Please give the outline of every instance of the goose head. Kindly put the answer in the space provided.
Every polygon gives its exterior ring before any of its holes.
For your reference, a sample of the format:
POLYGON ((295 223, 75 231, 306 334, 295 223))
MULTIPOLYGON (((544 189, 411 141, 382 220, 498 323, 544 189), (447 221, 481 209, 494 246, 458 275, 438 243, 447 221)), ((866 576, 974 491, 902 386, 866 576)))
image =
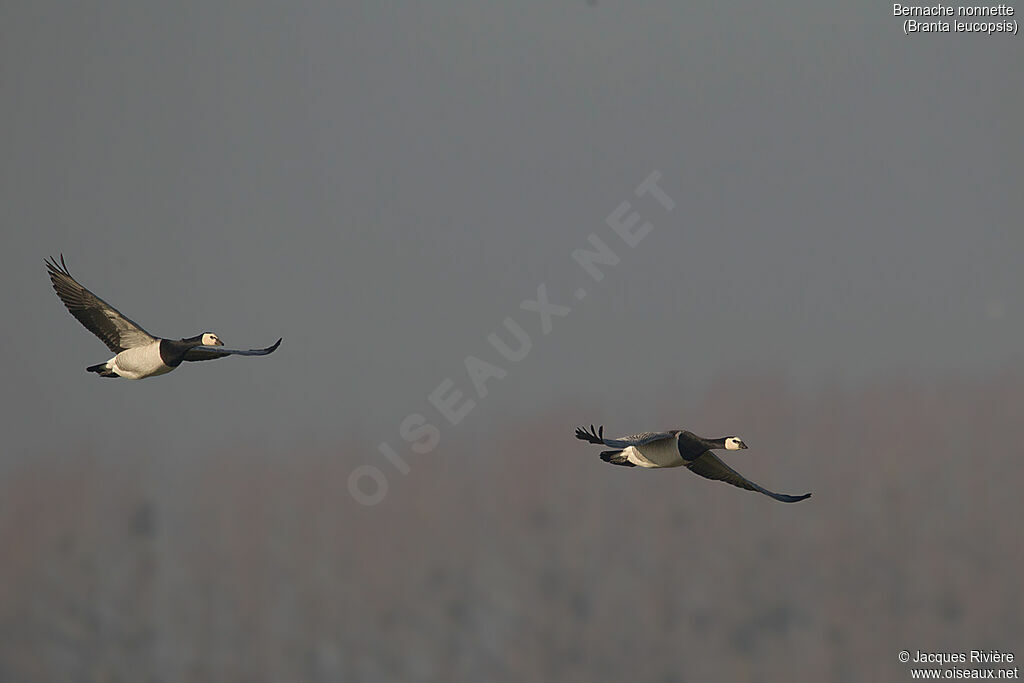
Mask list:
POLYGON ((735 450, 744 449, 748 448, 741 438, 736 436, 730 436, 725 438, 725 450, 735 450))
POLYGON ((201 336, 201 344, 207 346, 223 346, 224 344, 220 339, 217 334, 210 332, 204 332, 201 336))

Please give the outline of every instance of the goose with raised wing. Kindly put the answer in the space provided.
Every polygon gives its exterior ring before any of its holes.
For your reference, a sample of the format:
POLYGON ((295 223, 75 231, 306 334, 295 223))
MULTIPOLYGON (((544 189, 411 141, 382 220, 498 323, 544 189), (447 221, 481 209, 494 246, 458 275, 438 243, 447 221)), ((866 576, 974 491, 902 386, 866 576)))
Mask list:
POLYGON ((577 428, 575 437, 593 444, 608 446, 614 450, 600 452, 601 459, 612 464, 629 467, 658 468, 686 467, 695 473, 709 479, 722 481, 747 490, 758 492, 782 502, 797 502, 810 497, 810 493, 798 496, 776 493, 766 489, 745 478, 712 453, 713 450, 738 450, 748 448, 742 439, 736 436, 708 439, 684 430, 673 430, 661 432, 648 432, 615 439, 604 439, 602 426, 596 430, 592 424, 589 430, 577 428))
POLYGON ((169 373, 185 361, 200 361, 221 358, 231 355, 257 356, 270 354, 277 349, 282 340, 266 348, 246 350, 226 349, 217 335, 211 332, 177 340, 155 337, 76 281, 69 272, 61 254, 59 265, 52 257, 46 261, 49 277, 58 296, 73 316, 117 355, 105 362, 87 367, 87 371, 96 373, 103 377, 120 377, 128 379, 140 379, 169 373))

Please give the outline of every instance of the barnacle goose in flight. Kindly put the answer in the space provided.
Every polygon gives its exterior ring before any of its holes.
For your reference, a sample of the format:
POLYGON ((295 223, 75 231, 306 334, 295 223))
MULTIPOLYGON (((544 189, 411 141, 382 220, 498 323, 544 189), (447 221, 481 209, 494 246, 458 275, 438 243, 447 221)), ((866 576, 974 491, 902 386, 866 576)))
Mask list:
POLYGON ((76 281, 70 274, 61 255, 60 264, 51 258, 46 263, 52 285, 61 300, 73 316, 108 346, 116 355, 107 362, 87 367, 87 371, 96 373, 103 377, 121 377, 129 379, 140 379, 169 373, 185 361, 202 361, 220 358, 230 355, 266 355, 276 351, 282 340, 264 349, 243 350, 225 349, 222 342, 216 334, 208 332, 193 337, 176 340, 154 337, 76 281))
POLYGON ((589 431, 578 427, 576 431, 576 438, 595 444, 607 446, 616 449, 600 452, 601 459, 612 464, 630 467, 663 468, 684 466, 699 475, 714 480, 720 480, 744 489, 758 492, 783 502, 797 502, 810 497, 810 493, 799 496, 780 494, 768 490, 750 481, 728 466, 710 451, 714 449, 735 450, 748 448, 739 437, 732 436, 715 439, 707 439, 683 430, 674 430, 663 432, 648 432, 616 439, 604 439, 602 427, 596 431, 592 424, 589 431))

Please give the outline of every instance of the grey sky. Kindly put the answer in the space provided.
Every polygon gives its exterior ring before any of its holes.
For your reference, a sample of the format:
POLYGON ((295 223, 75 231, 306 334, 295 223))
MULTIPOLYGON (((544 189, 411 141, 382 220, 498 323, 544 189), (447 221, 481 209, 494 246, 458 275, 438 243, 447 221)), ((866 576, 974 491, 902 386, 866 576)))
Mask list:
POLYGON ((1016 431, 1024 393, 1022 37, 951 34, 905 37, 890 5, 688 3, 567 0, 496 3, 436 2, 0 3, 0 272, 4 277, 0 486, 0 679, 215 680, 793 680, 895 680, 909 676, 898 649, 1011 648, 1022 643, 1019 531, 1024 460, 1016 431), (273 356, 191 364, 150 381, 106 381, 83 371, 111 354, 60 305, 42 262, 62 252, 79 280, 157 336, 215 331, 232 348, 284 343, 273 356), (792 506, 686 473, 609 467, 572 430, 594 421, 612 435, 682 426, 708 436, 741 435, 751 449, 723 457, 745 476, 776 491, 814 496, 792 506), (473 398, 464 362, 470 355, 506 371, 458 428, 449 425, 427 398, 443 381, 473 398), (359 464, 378 465, 390 488, 384 504, 361 507, 345 488, 359 464), (486 339, 511 318, 533 341, 526 359, 506 362, 486 339), (416 456, 399 434, 403 419, 417 413, 441 431, 437 450, 416 456), (596 283, 571 255, 600 238, 622 259, 596 283), (625 202, 653 227, 630 249, 605 221, 625 202), (543 287, 551 303, 569 308, 543 334, 540 315, 520 307, 543 287), (656 170, 674 210, 634 189, 656 170), (411 468, 403 477, 377 448, 383 441, 411 468))
POLYGON ((752 10, 733 3, 691 10, 670 2, 587 4, 559 3, 319 3, 303 5, 110 3, 100 10, 51 2, 0 5, 0 75, 4 148, 0 171, 6 313, 4 426, 15 452, 36 453, 75 438, 101 449, 134 449, 130 438, 145 438, 156 451, 250 443, 272 448, 355 440, 371 449, 411 411, 432 415, 425 396, 447 377, 469 390, 462 363, 467 354, 498 362, 485 339, 510 315, 534 336, 532 354, 492 388, 473 423, 482 428, 569 400, 606 414, 644 415, 667 396, 692 400, 713 377, 768 369, 804 386, 892 375, 977 377, 1022 365, 1022 216, 1020 38, 970 35, 904 37, 888 6, 826 7, 812 2, 752 10), (99 381, 82 370, 109 357, 105 348, 64 311, 44 276, 43 257, 62 251, 77 278, 157 335, 189 335, 213 329, 231 346, 261 346, 286 338, 275 356, 185 367, 169 376, 140 383, 99 381), (613 243, 605 218, 626 199, 655 224, 649 236, 595 285, 569 257, 593 233, 613 243), (536 315, 518 308, 544 283, 553 301, 573 308, 544 338, 536 315), (677 205, 670 215, 631 194, 653 169, 677 205), (590 287, 583 303, 571 297, 582 284, 590 287))

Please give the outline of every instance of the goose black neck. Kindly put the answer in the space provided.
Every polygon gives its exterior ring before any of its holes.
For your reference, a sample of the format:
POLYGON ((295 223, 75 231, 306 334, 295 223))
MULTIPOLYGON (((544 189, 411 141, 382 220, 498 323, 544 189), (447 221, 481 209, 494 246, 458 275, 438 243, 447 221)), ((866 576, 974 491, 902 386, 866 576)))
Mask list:
POLYGON ((178 340, 161 339, 159 345, 159 351, 162 362, 169 367, 175 368, 182 363, 187 352, 193 348, 202 345, 202 335, 178 340))

